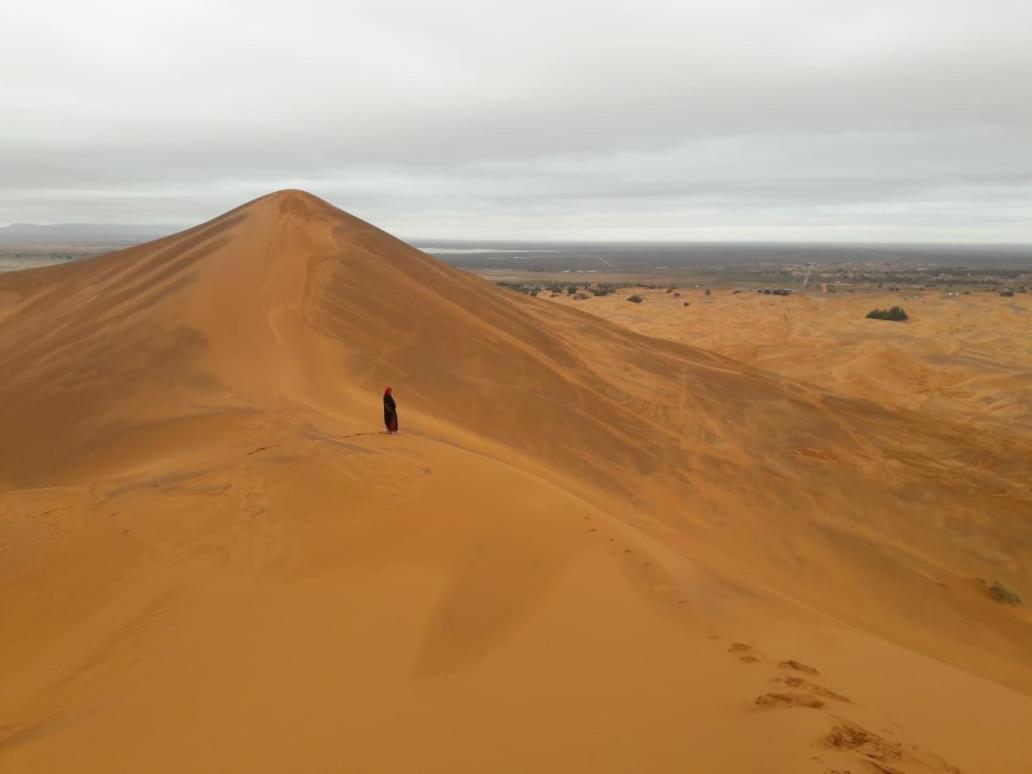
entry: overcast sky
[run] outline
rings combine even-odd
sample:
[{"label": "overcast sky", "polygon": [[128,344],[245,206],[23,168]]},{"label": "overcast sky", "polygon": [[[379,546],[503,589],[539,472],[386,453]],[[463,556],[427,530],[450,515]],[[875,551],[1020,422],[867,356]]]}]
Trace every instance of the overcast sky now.
[{"label": "overcast sky", "polygon": [[478,239],[819,240],[1032,242],[1032,2],[1028,0],[506,0],[274,0],[1,0],[0,5],[0,222],[194,223],[273,189],[301,186],[401,236]]}]

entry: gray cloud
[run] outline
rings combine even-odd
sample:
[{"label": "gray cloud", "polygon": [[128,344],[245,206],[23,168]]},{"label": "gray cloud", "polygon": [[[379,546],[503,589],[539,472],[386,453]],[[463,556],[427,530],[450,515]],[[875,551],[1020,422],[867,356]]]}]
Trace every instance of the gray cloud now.
[{"label": "gray cloud", "polygon": [[0,224],[15,221],[192,222],[273,189],[300,185],[394,232],[411,236],[612,239],[790,239],[1032,241],[1032,45],[1032,6],[1011,0],[708,2],[528,0],[522,2],[382,0],[378,2],[163,2],[7,0],[0,8],[6,44],[0,48]]}]

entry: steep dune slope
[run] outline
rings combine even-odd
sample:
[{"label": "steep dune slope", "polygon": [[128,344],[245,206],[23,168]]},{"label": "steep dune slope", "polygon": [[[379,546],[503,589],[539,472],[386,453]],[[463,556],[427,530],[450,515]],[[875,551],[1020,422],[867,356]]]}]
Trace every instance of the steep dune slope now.
[{"label": "steep dune slope", "polygon": [[[465,770],[819,771],[858,758],[946,771],[950,763],[1001,771],[1030,755],[1032,743],[1009,741],[1014,718],[1032,707],[1032,623],[1025,611],[991,601],[976,578],[997,575],[1018,588],[1032,588],[1032,448],[1009,436],[971,438],[964,428],[820,392],[693,348],[640,337],[592,317],[512,294],[448,267],[302,191],[267,196],[187,232],[95,260],[0,276],[0,503],[4,631],[12,632],[0,664],[10,678],[0,690],[0,769],[53,771],[77,756],[102,771]],[[399,392],[403,435],[379,435],[379,393],[388,382]],[[968,697],[961,706],[940,701],[941,685]],[[766,744],[743,748],[742,734],[762,735]],[[806,671],[815,658],[831,676]]]}]

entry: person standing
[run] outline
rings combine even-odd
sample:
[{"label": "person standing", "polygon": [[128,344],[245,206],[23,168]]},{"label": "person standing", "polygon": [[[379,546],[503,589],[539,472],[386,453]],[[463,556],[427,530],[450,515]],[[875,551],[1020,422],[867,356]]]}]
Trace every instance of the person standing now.
[{"label": "person standing", "polygon": [[398,434],[398,419],[397,406],[392,394],[392,387],[388,386],[385,390],[383,397],[384,409],[384,423],[388,434]]}]

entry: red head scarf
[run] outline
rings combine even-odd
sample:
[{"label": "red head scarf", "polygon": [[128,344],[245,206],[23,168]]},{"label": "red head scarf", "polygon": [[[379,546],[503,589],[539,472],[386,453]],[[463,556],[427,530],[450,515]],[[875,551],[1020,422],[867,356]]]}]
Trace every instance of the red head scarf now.
[{"label": "red head scarf", "polygon": [[392,387],[389,386],[385,388],[385,393],[383,394],[388,395],[392,393]]}]

